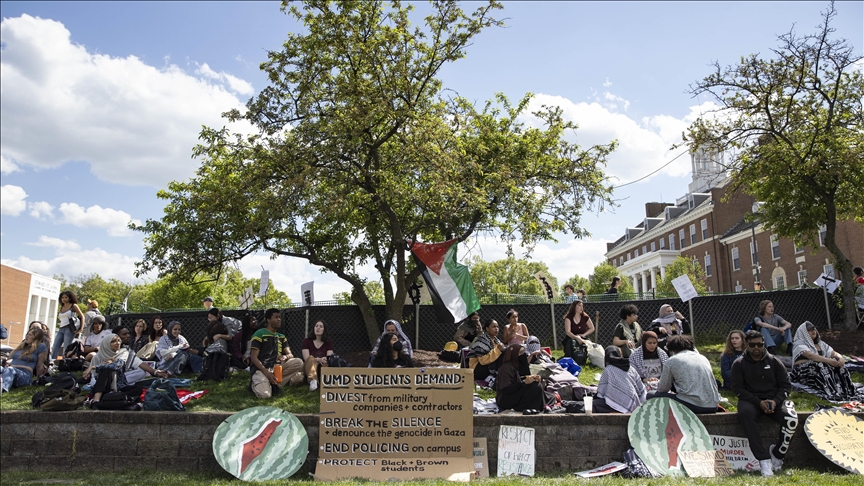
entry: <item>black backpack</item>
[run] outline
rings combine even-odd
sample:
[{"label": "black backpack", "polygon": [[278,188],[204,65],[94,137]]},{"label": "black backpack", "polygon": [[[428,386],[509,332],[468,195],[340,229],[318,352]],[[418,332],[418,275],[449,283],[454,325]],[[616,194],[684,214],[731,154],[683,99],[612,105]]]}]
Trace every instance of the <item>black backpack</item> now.
[{"label": "black backpack", "polygon": [[103,410],[137,411],[142,409],[141,395],[143,388],[139,386],[129,386],[124,388],[119,391],[114,391],[103,394],[100,401],[91,403],[92,409]]},{"label": "black backpack", "polygon": [[54,392],[71,391],[77,393],[78,387],[78,379],[74,374],[67,372],[62,372],[46,377],[47,384],[45,389],[34,394],[31,400],[32,408],[39,408],[42,403],[50,399],[58,397],[63,394]]},{"label": "black backpack", "polygon": [[153,382],[145,394],[144,403],[144,410],[151,411],[185,411],[185,408],[179,400],[175,387],[169,380],[160,378]]},{"label": "black backpack", "polygon": [[351,367],[351,364],[349,363],[343,358],[335,354],[331,354],[333,355],[328,356],[328,365],[331,367]]},{"label": "black backpack", "polygon": [[196,380],[201,381],[222,381],[228,379],[229,375],[230,358],[228,354],[220,352],[210,352],[203,359],[202,371]]}]

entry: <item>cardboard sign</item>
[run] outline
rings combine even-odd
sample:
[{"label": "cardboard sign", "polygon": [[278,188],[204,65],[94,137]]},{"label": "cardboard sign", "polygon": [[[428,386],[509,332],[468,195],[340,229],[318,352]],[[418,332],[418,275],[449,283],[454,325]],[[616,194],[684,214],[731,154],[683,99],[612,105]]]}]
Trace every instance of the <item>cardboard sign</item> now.
[{"label": "cardboard sign", "polygon": [[613,462],[594,469],[574,473],[579,477],[586,478],[597,477],[612,474],[627,469],[627,465],[620,462]]},{"label": "cardboard sign", "polygon": [[804,425],[806,435],[814,447],[827,458],[839,466],[853,473],[864,474],[864,424],[863,420],[848,412],[834,409],[819,411],[808,417]]},{"label": "cardboard sign", "polygon": [[430,478],[469,481],[475,473],[473,451],[473,375],[471,370],[449,368],[423,369],[322,368],[320,395],[319,449],[315,477],[321,480],[360,477],[376,480]]},{"label": "cardboard sign", "polygon": [[262,270],[260,278],[258,296],[264,296],[267,294],[269,287],[269,270]]},{"label": "cardboard sign", "polygon": [[693,298],[697,297],[698,293],[687,275],[685,274],[673,279],[671,283],[672,283],[682,302],[687,302]]},{"label": "cardboard sign", "polygon": [[704,426],[694,413],[680,403],[668,398],[655,398],[648,400],[633,412],[628,422],[628,436],[635,451],[650,469],[663,475],[672,475],[683,476],[685,472],[682,466],[682,453],[693,451],[714,453],[712,442]]},{"label": "cardboard sign", "polygon": [[475,478],[480,478],[489,477],[488,465],[487,444],[486,438],[476,438],[475,436],[474,441],[473,457],[474,455],[474,465],[476,474]]},{"label": "cardboard sign", "polygon": [[314,281],[310,281],[301,285],[301,301],[303,306],[310,306],[314,305],[315,301],[314,294]]},{"label": "cardboard sign", "polygon": [[722,451],[713,450],[711,451],[680,451],[681,460],[689,477],[715,477],[730,476],[735,473],[727,461],[725,455]]},{"label": "cardboard sign", "polygon": [[749,440],[745,438],[728,436],[723,436],[711,435],[712,444],[715,450],[723,452],[727,461],[733,469],[749,471],[759,471],[759,461],[754,457],[749,445]]},{"label": "cardboard sign", "polygon": [[498,477],[513,475],[530,476],[534,475],[536,453],[534,448],[535,432],[533,428],[501,425],[499,431],[497,473]]},{"label": "cardboard sign", "polygon": [[542,272],[538,271],[534,276],[540,284],[542,289],[548,300],[553,300],[556,296],[556,291],[547,276]]}]

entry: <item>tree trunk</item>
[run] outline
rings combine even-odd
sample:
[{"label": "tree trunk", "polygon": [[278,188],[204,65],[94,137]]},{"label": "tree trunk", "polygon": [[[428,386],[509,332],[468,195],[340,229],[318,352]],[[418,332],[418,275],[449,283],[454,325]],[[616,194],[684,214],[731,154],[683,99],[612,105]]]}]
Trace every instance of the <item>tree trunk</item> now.
[{"label": "tree trunk", "polygon": [[380,334],[380,330],[377,323],[374,310],[366,292],[362,285],[353,285],[351,296],[353,301],[358,305],[364,320],[370,344],[370,350],[374,347],[376,341]]},{"label": "tree trunk", "polygon": [[836,231],[836,221],[829,221],[826,228],[825,244],[834,258],[834,265],[836,272],[843,281],[841,288],[842,294],[844,317],[842,325],[842,330],[853,331],[857,328],[856,315],[856,303],[854,299],[855,286],[851,263],[842,252],[837,244],[835,239]]}]

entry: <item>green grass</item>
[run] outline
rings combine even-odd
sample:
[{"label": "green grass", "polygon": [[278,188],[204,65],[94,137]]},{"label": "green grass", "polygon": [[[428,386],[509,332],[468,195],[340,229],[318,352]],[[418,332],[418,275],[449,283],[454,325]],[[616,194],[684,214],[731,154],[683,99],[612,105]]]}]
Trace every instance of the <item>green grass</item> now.
[{"label": "green grass", "polygon": [[[860,485],[860,476],[843,472],[826,473],[807,470],[786,469],[773,478],[765,479],[754,473],[738,473],[731,477],[710,479],[669,477],[647,480],[631,480],[612,475],[586,480],[575,477],[571,474],[546,475],[529,478],[490,478],[475,480],[471,484],[481,484],[487,486],[512,485],[539,486],[563,486],[575,483],[607,486],[660,485],[698,485],[705,484],[725,486],[743,486],[755,484],[784,484],[848,486]],[[238,485],[239,481],[229,478],[223,473],[170,473],[140,469],[116,473],[76,473],[72,476],[62,473],[19,471],[4,471],[0,479],[0,485],[39,484],[67,484],[93,486],[135,485],[186,486],[223,485]],[[298,477],[287,480],[248,483],[248,484],[277,485],[309,484],[312,477],[299,472]],[[399,484],[414,484],[426,486],[451,486],[456,483],[443,480],[425,480],[421,481],[404,481]],[[374,485],[374,481],[358,479],[328,483],[337,486]]]},{"label": "green grass", "polygon": [[[281,394],[270,399],[258,399],[248,390],[249,376],[246,372],[241,371],[233,374],[229,380],[220,383],[193,381],[190,390],[209,390],[203,398],[191,400],[186,407],[190,411],[215,412],[232,412],[255,406],[265,405],[277,407],[295,413],[317,413],[319,409],[319,395],[309,391],[307,385],[295,386],[285,385]],[[30,410],[30,399],[39,389],[35,387],[22,387],[3,394],[0,400],[0,410]],[[724,344],[723,338],[719,337],[710,338],[703,336],[698,343],[698,351],[707,357],[712,364],[716,378],[722,381],[719,363]],[[806,393],[792,392],[791,397],[798,411],[812,411],[817,403],[829,405],[827,401]],[[579,376],[580,383],[591,385],[596,385],[602,370],[587,363]],[[721,390],[720,394],[728,400],[720,404],[729,411],[737,411],[737,398],[731,391]],[[476,393],[483,399],[496,397],[494,391],[477,389]],[[854,372],[851,378],[856,382],[864,382],[864,374]],[[557,358],[563,357],[563,352],[558,350],[551,353]],[[190,373],[184,378],[195,378]]]}]

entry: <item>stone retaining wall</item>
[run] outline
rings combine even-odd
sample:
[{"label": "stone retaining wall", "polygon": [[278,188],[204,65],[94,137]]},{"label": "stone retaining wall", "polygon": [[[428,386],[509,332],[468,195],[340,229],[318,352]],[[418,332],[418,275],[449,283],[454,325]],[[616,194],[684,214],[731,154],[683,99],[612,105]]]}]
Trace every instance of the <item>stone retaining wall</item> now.
[{"label": "stone retaining wall", "polygon": [[[231,413],[110,412],[105,411],[43,412],[37,411],[7,411],[0,414],[0,470],[120,471],[136,467],[155,467],[162,470],[224,472],[215,460],[212,451],[212,437],[217,427]],[[626,428],[629,416],[610,414],[578,415],[499,416],[475,416],[474,421],[474,436],[487,438],[490,474],[496,473],[498,429],[500,425],[516,425],[535,428],[537,453],[536,472],[543,473],[583,470],[620,460],[629,443]],[[797,467],[822,470],[841,470],[812,447],[803,430],[803,423],[811,413],[799,413],[799,425],[785,463]],[[699,416],[711,435],[745,436],[735,413]],[[301,473],[313,471],[318,448],[318,415],[297,415],[309,435],[310,453]],[[775,441],[780,426],[763,418],[762,435],[768,441]],[[158,454],[174,459],[153,461]]]}]

